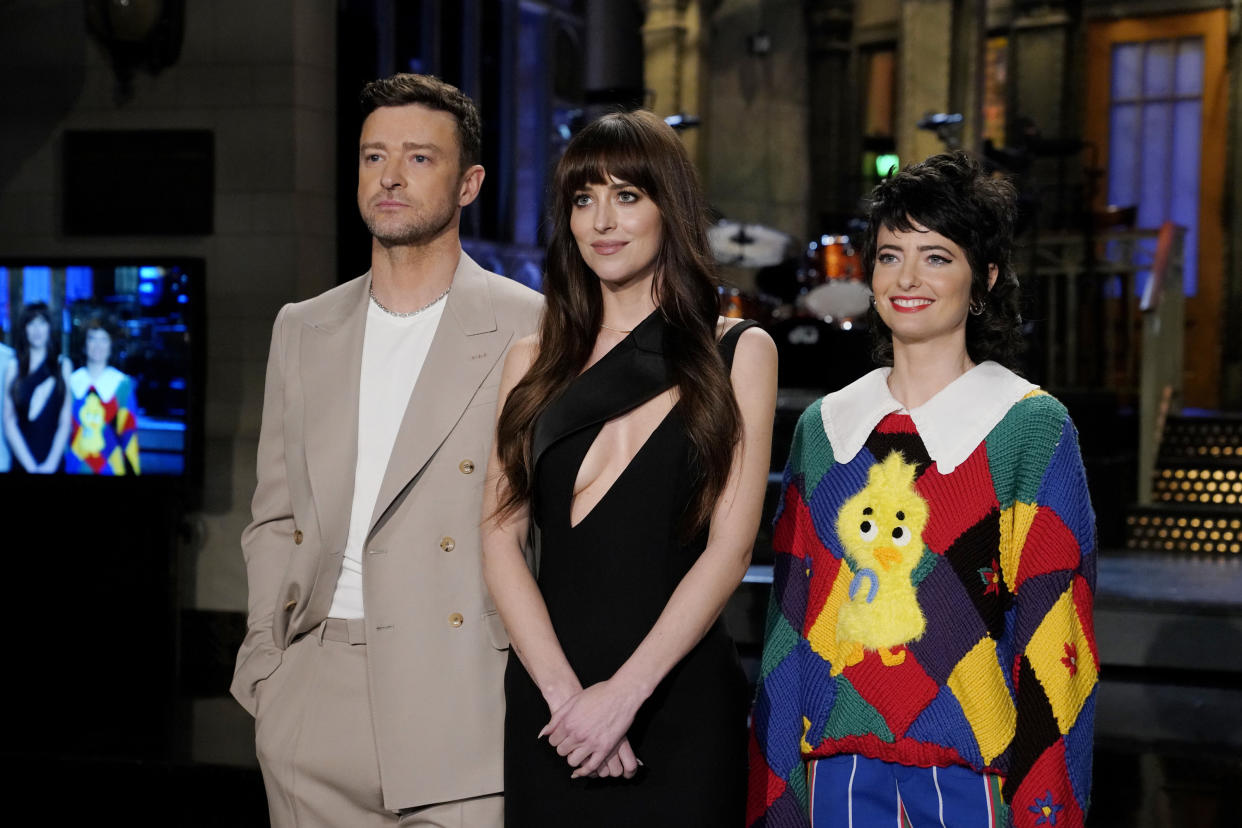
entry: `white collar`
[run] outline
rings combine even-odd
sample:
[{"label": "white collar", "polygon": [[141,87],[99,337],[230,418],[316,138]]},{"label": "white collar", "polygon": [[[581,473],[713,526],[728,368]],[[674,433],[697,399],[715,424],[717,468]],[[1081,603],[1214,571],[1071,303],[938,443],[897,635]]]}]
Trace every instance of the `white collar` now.
[{"label": "white collar", "polygon": [[[985,361],[965,372],[922,405],[908,412],[929,455],[941,473],[947,474],[965,461],[1014,404],[1038,387],[995,362]],[[825,432],[831,444],[836,462],[847,463],[856,456],[877,424],[888,414],[906,410],[889,392],[887,380],[892,368],[879,368],[824,398],[821,403],[821,415]]]},{"label": "white collar", "polygon": [[75,370],[70,376],[70,389],[74,397],[80,399],[84,397],[91,387],[95,388],[103,402],[107,402],[113,399],[122,381],[127,378],[125,374],[112,366],[107,365],[97,380],[92,380],[86,368],[82,367]]}]

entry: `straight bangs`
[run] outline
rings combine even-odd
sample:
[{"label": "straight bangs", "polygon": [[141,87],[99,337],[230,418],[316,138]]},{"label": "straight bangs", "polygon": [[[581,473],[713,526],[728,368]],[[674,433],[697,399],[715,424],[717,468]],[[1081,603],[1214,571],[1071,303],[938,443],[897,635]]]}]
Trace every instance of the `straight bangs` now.
[{"label": "straight bangs", "polygon": [[659,204],[659,180],[653,158],[655,154],[642,132],[623,120],[618,119],[597,122],[592,130],[580,135],[581,139],[569,147],[559,164],[556,187],[565,204],[571,204],[573,195],[589,185],[609,185],[616,179],[637,187]]}]

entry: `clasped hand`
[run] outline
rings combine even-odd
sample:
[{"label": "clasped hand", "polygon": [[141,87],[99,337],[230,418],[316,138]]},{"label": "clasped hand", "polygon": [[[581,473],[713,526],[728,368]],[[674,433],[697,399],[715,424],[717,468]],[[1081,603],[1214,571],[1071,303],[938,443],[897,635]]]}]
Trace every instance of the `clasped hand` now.
[{"label": "clasped hand", "polygon": [[571,778],[590,776],[631,778],[641,764],[633,752],[626,735],[640,704],[608,680],[593,685],[571,697],[554,711],[550,720],[540,733],[539,738],[547,736],[550,743],[574,770]]}]

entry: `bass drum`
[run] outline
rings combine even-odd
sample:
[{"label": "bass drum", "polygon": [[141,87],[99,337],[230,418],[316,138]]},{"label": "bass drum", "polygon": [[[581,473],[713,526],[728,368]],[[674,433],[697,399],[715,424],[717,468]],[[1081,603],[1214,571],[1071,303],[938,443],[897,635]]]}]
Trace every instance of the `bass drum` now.
[{"label": "bass drum", "polygon": [[838,279],[829,281],[812,288],[799,299],[799,307],[803,314],[814,317],[847,330],[856,326],[863,320],[869,310],[872,294],[869,288],[860,281]]},{"label": "bass drum", "polygon": [[834,391],[863,375],[873,368],[870,352],[870,337],[866,329],[860,326],[848,330],[815,317],[797,316],[774,323],[768,329],[778,348],[778,383],[781,388],[812,389],[822,393]]}]

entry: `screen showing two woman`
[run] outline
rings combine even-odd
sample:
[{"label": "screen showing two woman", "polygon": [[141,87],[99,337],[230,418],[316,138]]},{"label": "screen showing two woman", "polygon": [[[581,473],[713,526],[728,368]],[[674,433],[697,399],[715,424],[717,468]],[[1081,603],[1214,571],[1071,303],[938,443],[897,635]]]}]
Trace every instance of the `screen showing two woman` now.
[{"label": "screen showing two woman", "polygon": [[18,263],[0,266],[0,382],[4,394],[0,435],[0,474],[182,475],[185,471],[192,376],[192,276],[186,267],[175,265],[93,263],[61,264]]}]

